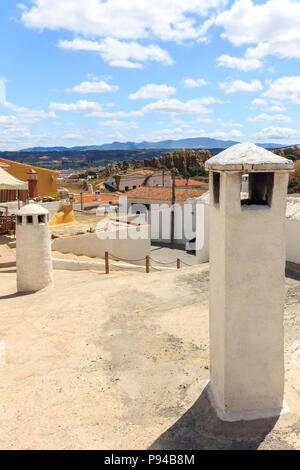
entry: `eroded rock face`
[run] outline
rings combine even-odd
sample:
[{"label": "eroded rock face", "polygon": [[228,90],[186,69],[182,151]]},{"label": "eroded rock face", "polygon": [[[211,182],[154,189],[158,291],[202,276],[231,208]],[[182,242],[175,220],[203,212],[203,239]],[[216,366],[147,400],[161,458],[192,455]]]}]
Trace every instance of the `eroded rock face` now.
[{"label": "eroded rock face", "polygon": [[154,157],[151,159],[145,159],[142,161],[125,161],[117,163],[113,163],[105,168],[105,176],[109,176],[118,173],[126,172],[129,169],[137,169],[145,167],[162,170],[162,169],[169,170],[174,168],[178,170],[179,173],[184,174],[188,167],[203,166],[206,160],[207,160],[213,155],[209,150],[178,150],[169,153],[164,157]]},{"label": "eroded rock face", "polygon": [[290,146],[292,147],[274,149],[270,150],[274,153],[281,156],[295,160],[299,160],[300,158],[300,147],[298,146]]}]

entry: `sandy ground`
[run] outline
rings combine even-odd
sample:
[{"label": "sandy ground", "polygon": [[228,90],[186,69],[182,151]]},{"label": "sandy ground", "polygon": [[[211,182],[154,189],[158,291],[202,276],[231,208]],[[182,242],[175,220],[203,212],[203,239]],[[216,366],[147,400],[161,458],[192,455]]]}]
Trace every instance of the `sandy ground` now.
[{"label": "sandy ground", "polygon": [[299,336],[300,282],[287,279],[287,299],[285,312],[286,396],[290,411],[278,419],[236,423],[224,423],[219,420],[207,401],[205,386],[209,377],[208,336],[208,264],[171,272],[121,275],[117,272],[107,276],[90,272],[55,271],[55,286],[33,294],[21,295],[16,294],[15,268],[0,269],[0,344],[6,348],[6,361],[0,367],[0,449],[224,449],[299,449],[299,383],[300,345]]}]

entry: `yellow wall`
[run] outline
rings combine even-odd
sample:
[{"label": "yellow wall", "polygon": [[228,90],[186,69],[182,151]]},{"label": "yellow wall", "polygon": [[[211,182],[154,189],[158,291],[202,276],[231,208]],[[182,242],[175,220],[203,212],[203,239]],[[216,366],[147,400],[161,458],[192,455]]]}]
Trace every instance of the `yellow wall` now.
[{"label": "yellow wall", "polygon": [[38,179],[38,195],[41,196],[49,195],[53,195],[53,196],[57,194],[57,183],[56,178],[58,174],[56,171],[37,167],[0,158],[0,162],[9,164],[9,166],[6,171],[15,177],[23,181],[27,181],[28,176],[27,174],[30,169],[34,169],[37,173]]}]

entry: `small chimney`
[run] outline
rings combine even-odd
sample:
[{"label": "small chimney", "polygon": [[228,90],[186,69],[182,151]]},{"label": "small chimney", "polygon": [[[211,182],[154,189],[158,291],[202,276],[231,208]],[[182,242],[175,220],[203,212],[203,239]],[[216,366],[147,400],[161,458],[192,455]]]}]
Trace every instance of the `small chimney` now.
[{"label": "small chimney", "polygon": [[29,194],[29,198],[34,198],[38,197],[38,186],[37,188],[38,178],[36,170],[30,169],[27,173],[28,188]]},{"label": "small chimney", "polygon": [[43,207],[37,204],[32,203],[21,208],[17,213],[16,236],[16,256],[17,278],[17,288],[18,292],[26,292],[37,291],[53,284],[53,272],[50,235],[48,223],[49,217],[48,211]]},{"label": "small chimney", "polygon": [[[209,172],[210,200],[210,243],[210,375],[209,395],[219,417],[226,421],[246,420],[278,416],[283,408],[284,374],[284,332],[283,328],[285,287],[285,219],[288,177],[293,168],[293,162],[270,152],[251,143],[243,143],[232,146],[206,161],[206,168]],[[241,197],[242,176],[248,174],[247,198]]]}]

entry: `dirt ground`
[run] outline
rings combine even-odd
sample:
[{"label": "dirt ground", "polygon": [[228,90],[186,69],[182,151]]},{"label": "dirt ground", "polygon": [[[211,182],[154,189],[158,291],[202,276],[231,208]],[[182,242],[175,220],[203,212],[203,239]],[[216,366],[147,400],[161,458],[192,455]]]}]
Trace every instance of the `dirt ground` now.
[{"label": "dirt ground", "polygon": [[113,274],[106,276],[100,273],[55,271],[55,286],[33,294],[21,295],[16,294],[16,275],[13,267],[0,270],[0,338],[4,362],[0,367],[0,449],[280,449],[295,449],[300,447],[299,396],[300,345],[299,336],[300,282],[288,278],[285,320],[286,400],[290,410],[278,419],[256,420],[251,422],[225,423],[217,418],[207,399],[205,388],[209,377],[208,302],[208,264],[175,271],[146,274]]}]

